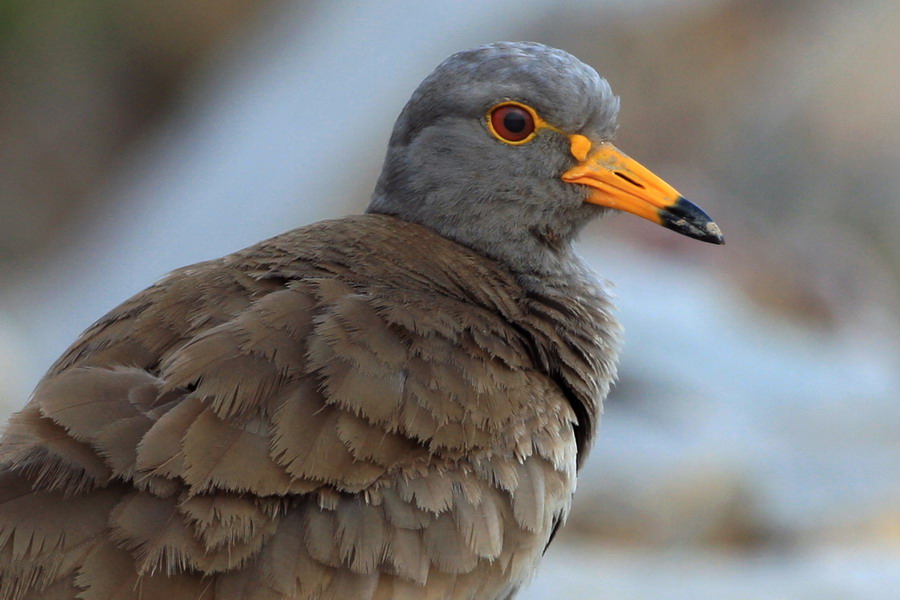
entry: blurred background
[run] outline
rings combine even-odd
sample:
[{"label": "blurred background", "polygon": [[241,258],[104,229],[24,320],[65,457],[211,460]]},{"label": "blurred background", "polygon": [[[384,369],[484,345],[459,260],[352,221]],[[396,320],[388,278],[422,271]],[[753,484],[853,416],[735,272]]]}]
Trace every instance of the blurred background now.
[{"label": "blurred background", "polygon": [[449,54],[487,41],[530,39],[566,49],[598,69],[623,99],[618,146],[654,170],[710,213],[725,231],[726,247],[700,244],[630,216],[612,215],[586,230],[580,248],[598,272],[614,282],[627,337],[619,384],[609,398],[598,444],[581,478],[569,525],[548,553],[535,582],[522,599],[900,599],[900,35],[900,4],[893,0],[636,0],[420,2],[209,0],[4,0],[0,5],[0,416],[21,407],[44,370],[89,323],[172,268],[222,255],[294,226],[364,210],[395,117],[418,82]]}]

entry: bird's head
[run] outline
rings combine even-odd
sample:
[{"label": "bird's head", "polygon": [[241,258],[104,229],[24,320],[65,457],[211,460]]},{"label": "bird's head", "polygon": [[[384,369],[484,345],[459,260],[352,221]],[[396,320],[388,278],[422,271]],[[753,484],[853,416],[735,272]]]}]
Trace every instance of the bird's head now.
[{"label": "bird's head", "polygon": [[516,272],[541,272],[557,268],[561,258],[568,255],[577,232],[588,221],[609,209],[627,211],[689,236],[708,242],[723,243],[719,229],[701,209],[684,199],[675,189],[614,147],[610,142],[616,127],[618,102],[605,79],[569,53],[539,44],[500,42],[457,53],[442,63],[419,86],[397,120],[369,212],[389,214],[422,225],[501,262]]}]

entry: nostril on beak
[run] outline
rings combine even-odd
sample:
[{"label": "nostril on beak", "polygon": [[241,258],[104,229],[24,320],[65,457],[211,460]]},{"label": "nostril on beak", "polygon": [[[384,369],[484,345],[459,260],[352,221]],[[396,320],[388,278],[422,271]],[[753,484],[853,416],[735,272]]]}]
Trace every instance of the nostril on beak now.
[{"label": "nostril on beak", "polygon": [[627,175],[619,171],[615,171],[614,174],[635,186],[639,188],[644,189],[645,186],[631,178]]}]

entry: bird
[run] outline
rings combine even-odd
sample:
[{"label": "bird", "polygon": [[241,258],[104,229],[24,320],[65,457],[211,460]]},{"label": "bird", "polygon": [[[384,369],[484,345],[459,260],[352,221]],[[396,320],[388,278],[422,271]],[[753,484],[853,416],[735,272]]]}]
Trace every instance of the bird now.
[{"label": "bird", "polygon": [[397,119],[371,200],[365,213],[302,226],[221,258],[179,268],[112,310],[87,329],[50,368],[22,410],[12,415],[0,441],[0,599],[17,600],[509,600],[525,587],[570,508],[578,472],[595,439],[602,403],[614,381],[621,331],[609,293],[572,247],[584,225],[611,210],[629,212],[701,241],[722,244],[722,232],[706,213],[613,144],[619,101],[596,70],[564,51],[533,42],[497,42],[456,53],[442,63],[419,85]]}]

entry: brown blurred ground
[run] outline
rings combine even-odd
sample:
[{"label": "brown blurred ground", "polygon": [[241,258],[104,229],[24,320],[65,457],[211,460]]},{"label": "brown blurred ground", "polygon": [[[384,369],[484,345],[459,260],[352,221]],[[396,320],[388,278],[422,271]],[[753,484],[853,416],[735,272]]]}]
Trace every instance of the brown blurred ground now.
[{"label": "brown blurred ground", "polygon": [[258,0],[128,0],[120,2],[105,0],[5,0],[0,3],[0,215],[0,276],[15,263],[42,259],[59,251],[62,240],[101,208],[92,192],[107,178],[134,141],[161,119],[177,100],[183,85],[242,25],[252,20],[263,3]]}]

